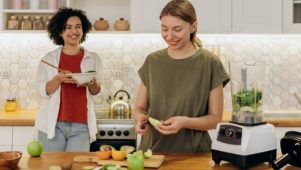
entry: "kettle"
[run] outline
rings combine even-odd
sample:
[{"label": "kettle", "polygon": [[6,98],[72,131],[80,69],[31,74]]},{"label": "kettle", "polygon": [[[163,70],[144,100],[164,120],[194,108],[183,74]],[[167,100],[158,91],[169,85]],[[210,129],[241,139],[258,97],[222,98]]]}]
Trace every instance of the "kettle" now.
[{"label": "kettle", "polygon": [[[124,90],[118,90],[114,95],[114,96],[113,100],[111,96],[110,95],[106,101],[110,104],[109,113],[112,116],[123,116],[129,117],[131,116],[131,112],[130,101],[130,96],[128,92]],[[126,99],[125,100],[124,95],[126,95]]]},{"label": "kettle", "polygon": [[299,132],[293,131],[290,131],[286,132],[284,137],[282,138],[280,142],[281,146],[281,150],[283,155],[277,160],[275,160],[272,164],[273,169],[276,170],[280,169],[288,163],[296,167],[301,167],[301,133]]}]

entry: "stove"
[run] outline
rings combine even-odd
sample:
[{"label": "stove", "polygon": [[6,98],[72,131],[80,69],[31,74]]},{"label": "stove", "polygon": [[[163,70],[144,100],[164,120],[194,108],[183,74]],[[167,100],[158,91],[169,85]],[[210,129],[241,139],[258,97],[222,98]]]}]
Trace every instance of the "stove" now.
[{"label": "stove", "polygon": [[108,111],[96,111],[96,115],[98,134],[97,132],[96,138],[97,140],[92,143],[91,142],[90,151],[98,151],[100,146],[103,145],[110,145],[117,149],[124,145],[128,145],[136,147],[137,145],[136,141],[137,137],[134,128],[135,123],[134,119],[130,116],[120,115],[110,115]]}]

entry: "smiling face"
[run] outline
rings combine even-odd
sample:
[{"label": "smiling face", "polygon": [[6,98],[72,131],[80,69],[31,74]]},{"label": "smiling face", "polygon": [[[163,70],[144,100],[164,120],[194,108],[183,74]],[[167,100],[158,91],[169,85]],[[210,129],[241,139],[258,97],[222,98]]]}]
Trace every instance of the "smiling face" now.
[{"label": "smiling face", "polygon": [[172,16],[170,15],[166,15],[161,18],[161,34],[163,38],[168,45],[170,49],[175,50],[179,50],[183,49],[191,43],[190,36],[196,29],[196,24],[191,24],[177,17]]},{"label": "smiling face", "polygon": [[62,37],[64,41],[64,46],[77,46],[79,45],[82,38],[83,34],[82,24],[80,18],[76,16],[73,16],[68,19],[64,30],[61,34]]}]

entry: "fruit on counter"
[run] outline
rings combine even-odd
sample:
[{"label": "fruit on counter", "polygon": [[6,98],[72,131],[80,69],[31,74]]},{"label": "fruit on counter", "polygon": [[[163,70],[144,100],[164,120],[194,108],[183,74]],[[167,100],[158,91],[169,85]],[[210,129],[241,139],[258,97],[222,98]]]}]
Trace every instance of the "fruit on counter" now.
[{"label": "fruit on counter", "polygon": [[121,166],[119,165],[114,165],[110,163],[106,163],[108,164],[105,164],[102,166],[100,170],[122,170]]},{"label": "fruit on counter", "polygon": [[135,151],[135,147],[127,145],[124,145],[120,147],[120,150],[122,150],[126,152],[126,154],[129,154]]},{"label": "fruit on counter", "polygon": [[33,157],[37,157],[41,155],[43,151],[43,146],[40,141],[36,140],[35,140],[31,142],[27,145],[27,151],[29,155]]},{"label": "fruit on counter", "polygon": [[49,165],[48,170],[61,170],[63,169],[59,166],[55,165],[51,166],[50,167]]},{"label": "fruit on counter", "polygon": [[124,160],[126,157],[126,152],[123,150],[112,150],[111,155],[113,159],[113,160],[120,161]]},{"label": "fruit on counter", "polygon": [[151,124],[155,127],[160,124],[162,123],[158,120],[151,117],[148,118],[148,119]]},{"label": "fruit on counter", "polygon": [[83,166],[82,169],[83,170],[93,170],[94,168],[94,166],[86,165],[87,166]]},{"label": "fruit on counter", "polygon": [[109,145],[101,145],[99,149],[99,151],[109,151],[116,150],[113,146]]},{"label": "fruit on counter", "polygon": [[127,157],[127,162],[128,170],[144,170],[144,155],[142,150],[139,150],[137,151],[132,154],[128,154]]},{"label": "fruit on counter", "polygon": [[107,150],[103,151],[96,151],[96,155],[98,159],[102,160],[106,160],[110,158],[111,156],[111,150],[105,151]]},{"label": "fruit on counter", "polygon": [[144,158],[151,158],[152,156],[152,151],[153,150],[149,149],[145,152],[144,153]]}]

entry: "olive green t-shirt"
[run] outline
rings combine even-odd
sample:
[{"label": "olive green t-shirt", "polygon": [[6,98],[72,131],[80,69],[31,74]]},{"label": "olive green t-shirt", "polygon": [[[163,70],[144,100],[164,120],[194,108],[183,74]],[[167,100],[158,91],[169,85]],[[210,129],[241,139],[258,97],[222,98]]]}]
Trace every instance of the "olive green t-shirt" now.
[{"label": "olive green t-shirt", "polygon": [[[224,87],[229,82],[229,77],[218,57],[212,53],[204,49],[200,48],[196,53],[189,57],[184,59],[172,59],[167,53],[167,48],[165,48],[149,55],[138,72],[141,79],[147,89],[150,109],[149,110],[150,116],[159,120],[165,120],[173,116],[201,117],[208,114],[208,100],[210,91],[223,82]],[[142,136],[140,148],[144,150],[151,149],[156,152],[209,152],[211,147],[211,140],[207,131],[203,131],[187,129],[181,129],[178,133],[171,135],[163,135],[151,126],[150,125],[149,133]]]}]

